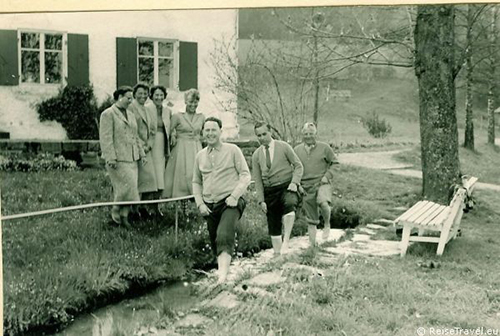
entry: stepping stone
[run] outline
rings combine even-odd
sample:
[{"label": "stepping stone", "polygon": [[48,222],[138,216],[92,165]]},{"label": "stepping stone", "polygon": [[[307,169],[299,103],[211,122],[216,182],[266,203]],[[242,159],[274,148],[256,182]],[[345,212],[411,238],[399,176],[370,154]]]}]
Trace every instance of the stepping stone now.
[{"label": "stepping stone", "polygon": [[373,224],[367,224],[366,227],[374,230],[379,230],[386,229],[386,227],[381,225]]},{"label": "stepping stone", "polygon": [[399,255],[401,251],[400,246],[400,242],[396,241],[378,240],[372,240],[368,241],[358,241],[356,242],[348,241],[339,245],[335,247],[325,249],[328,253],[344,254],[348,255],[352,254],[356,254],[376,256],[384,256]]},{"label": "stepping stone", "polygon": [[327,242],[331,242],[331,241],[335,242],[340,240],[345,234],[345,230],[341,229],[337,229],[331,228],[330,231],[329,239],[325,241],[325,240],[322,239],[322,230],[318,231],[317,238],[318,243],[321,244]]},{"label": "stepping stone", "polygon": [[259,287],[257,287],[249,286],[245,284],[241,286],[239,286],[234,288],[233,291],[239,293],[246,293],[261,297],[272,297],[274,293],[271,293],[264,289]]},{"label": "stepping stone", "polygon": [[286,280],[282,276],[281,271],[276,270],[276,271],[262,273],[258,275],[247,281],[245,282],[249,285],[260,286],[268,286],[280,283]]},{"label": "stepping stone", "polygon": [[370,235],[374,235],[376,232],[368,228],[360,228],[359,231],[365,234]]},{"label": "stepping stone", "polygon": [[357,241],[363,241],[370,240],[370,235],[364,234],[354,234],[352,238],[352,241],[356,242]]},{"label": "stepping stone", "polygon": [[213,307],[231,309],[237,307],[240,303],[240,301],[238,301],[237,296],[227,291],[223,291],[225,292],[222,292],[209,302],[208,303],[207,305]]},{"label": "stepping stone", "polygon": [[[376,224],[378,224],[384,226],[392,226],[394,225],[394,221],[393,220],[383,219],[378,219],[373,222]],[[405,210],[407,210],[406,208]]]},{"label": "stepping stone", "polygon": [[184,317],[184,318],[180,320],[175,323],[175,327],[196,327],[201,326],[207,323],[212,321],[211,319],[203,315],[194,313],[195,314],[189,314]]}]

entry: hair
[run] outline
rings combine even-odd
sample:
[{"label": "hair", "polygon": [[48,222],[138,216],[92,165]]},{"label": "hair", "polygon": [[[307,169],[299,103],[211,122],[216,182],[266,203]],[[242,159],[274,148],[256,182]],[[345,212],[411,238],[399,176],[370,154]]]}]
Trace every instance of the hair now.
[{"label": "hair", "polygon": [[301,131],[303,132],[307,129],[314,129],[315,133],[317,133],[317,127],[315,123],[310,122],[306,122],[303,127]]},{"label": "hair", "polygon": [[191,96],[198,101],[200,100],[200,93],[197,89],[191,88],[193,89],[190,89],[184,93],[185,102],[187,102],[189,98]]},{"label": "hair", "polygon": [[147,84],[143,83],[138,83],[134,86],[133,91],[133,96],[135,97],[137,91],[141,88],[145,89],[148,93],[149,95],[149,86]]},{"label": "hair", "polygon": [[121,86],[116,90],[114,91],[113,96],[113,97],[116,102],[119,98],[119,97],[124,95],[128,92],[133,92],[133,91],[132,87],[128,86]]},{"label": "hair", "polygon": [[154,93],[158,90],[162,91],[166,99],[167,95],[167,91],[165,87],[161,85],[154,85],[156,86],[152,86],[149,91],[149,97],[152,101]]},{"label": "hair", "polygon": [[213,121],[211,122],[216,122],[218,124],[220,129],[222,129],[222,121],[219,119],[215,117],[209,117],[205,119],[203,125],[203,130],[205,125],[208,122]]},{"label": "hair", "polygon": [[254,126],[254,131],[258,128],[262,127],[263,126],[267,126],[265,127],[269,130],[267,131],[271,131],[271,127],[268,123],[264,122],[256,122],[256,124]]}]

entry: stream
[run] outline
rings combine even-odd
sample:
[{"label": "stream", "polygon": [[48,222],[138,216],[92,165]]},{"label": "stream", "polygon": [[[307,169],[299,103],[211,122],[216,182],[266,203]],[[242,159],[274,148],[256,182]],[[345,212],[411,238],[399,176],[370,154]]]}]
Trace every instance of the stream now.
[{"label": "stream", "polygon": [[65,329],[56,334],[58,336],[100,336],[123,335],[131,335],[140,328],[146,334],[147,326],[151,326],[158,325],[162,323],[168,323],[168,318],[174,316],[177,312],[187,310],[194,306],[198,300],[196,296],[192,295],[191,284],[186,282],[176,282],[176,283],[165,285],[148,294],[138,297],[124,300],[118,303],[101,308],[93,312],[79,316]]}]

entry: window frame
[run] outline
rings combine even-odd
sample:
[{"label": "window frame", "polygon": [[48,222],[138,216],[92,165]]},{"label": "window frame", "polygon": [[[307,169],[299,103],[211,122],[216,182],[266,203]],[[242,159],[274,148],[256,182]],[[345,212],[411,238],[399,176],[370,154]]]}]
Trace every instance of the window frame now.
[{"label": "window frame", "polygon": [[[167,89],[173,90],[179,90],[179,74],[180,70],[179,57],[179,40],[177,39],[160,38],[140,36],[141,37],[136,37],[136,47],[137,62],[136,77],[138,83],[139,81],[139,60],[141,57],[145,58],[146,57],[153,58],[154,62],[153,77],[153,85],[159,85],[159,59],[173,59],[173,75],[171,78],[171,86],[167,87]],[[153,42],[153,56],[145,56],[141,56],[139,52],[139,43],[143,41],[148,41]],[[158,42],[165,42],[173,44],[173,48],[172,57],[159,56],[159,51]]]},{"label": "window frame", "polygon": [[[68,33],[65,31],[61,31],[27,28],[17,28],[18,48],[18,63],[19,85],[22,86],[37,86],[41,85],[48,86],[67,86],[68,68],[68,60],[67,37]],[[36,33],[40,34],[40,49],[35,49],[31,50],[40,52],[40,83],[28,82],[22,82],[22,54],[23,50],[30,50],[32,49],[22,47],[22,33]],[[60,83],[46,83],[45,80],[45,39],[45,34],[57,34],[62,35],[62,77]],[[56,52],[56,50],[48,49],[48,51]]]}]

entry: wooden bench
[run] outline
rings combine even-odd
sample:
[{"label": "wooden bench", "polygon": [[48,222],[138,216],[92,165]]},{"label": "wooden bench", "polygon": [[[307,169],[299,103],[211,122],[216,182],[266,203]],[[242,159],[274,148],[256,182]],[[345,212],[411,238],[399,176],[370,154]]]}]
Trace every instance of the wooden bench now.
[{"label": "wooden bench", "polygon": [[[455,193],[453,198],[448,206],[443,205],[429,201],[419,201],[395,220],[395,225],[403,225],[403,230],[401,244],[401,256],[405,255],[410,241],[438,243],[437,254],[439,256],[443,254],[445,246],[451,239],[454,239],[459,231],[460,224],[466,200],[470,197],[478,179],[475,177],[464,177],[462,180],[462,186]],[[435,232],[440,232],[439,237],[435,235],[425,235],[426,231]],[[412,236],[411,232],[414,228],[418,229],[418,236]]]}]

